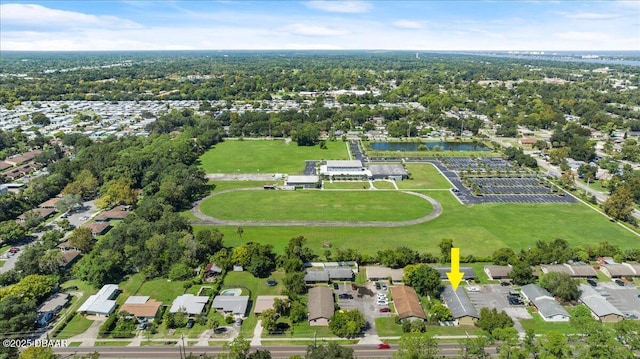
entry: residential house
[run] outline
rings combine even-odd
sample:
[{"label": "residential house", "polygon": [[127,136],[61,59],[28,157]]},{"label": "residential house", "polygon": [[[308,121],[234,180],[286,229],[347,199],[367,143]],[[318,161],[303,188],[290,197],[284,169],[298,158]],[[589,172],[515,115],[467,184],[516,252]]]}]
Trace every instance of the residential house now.
[{"label": "residential house", "polygon": [[597,274],[595,270],[592,266],[583,264],[581,265],[559,264],[561,265],[541,265],[540,267],[542,272],[545,274],[553,272],[565,273],[569,275],[574,278],[597,278]]},{"label": "residential house", "polygon": [[569,313],[558,303],[548,291],[535,284],[528,284],[521,287],[521,291],[524,298],[532,304],[545,321],[556,322],[569,321],[570,317]]},{"label": "residential house", "polygon": [[275,299],[279,299],[284,301],[288,300],[288,296],[274,295],[260,295],[256,297],[256,301],[253,312],[258,316],[265,310],[270,309],[274,309]]},{"label": "residential house", "polygon": [[401,320],[421,320],[423,321],[427,319],[426,315],[416,292],[412,287],[404,285],[400,285],[391,287],[391,292],[396,312],[398,316]]},{"label": "residential house", "polygon": [[92,223],[87,223],[83,225],[85,227],[90,229],[93,236],[106,234],[112,227],[108,222],[90,222]]},{"label": "residential house", "polygon": [[47,325],[58,314],[60,310],[66,306],[69,301],[70,294],[64,293],[59,292],[52,295],[48,298],[38,307],[37,312],[37,316],[36,321],[38,325],[42,327]]},{"label": "residential house", "polygon": [[479,318],[478,313],[468,297],[463,287],[459,286],[455,292],[451,286],[446,286],[442,293],[441,297],[451,312],[454,319],[457,320],[459,325],[473,326]]},{"label": "residential house", "polygon": [[492,265],[484,266],[484,271],[487,275],[490,280],[499,280],[510,279],[509,275],[512,270],[512,267],[508,265],[506,266]]},{"label": "residential house", "polygon": [[117,284],[107,284],[100,289],[97,294],[89,296],[89,297],[79,308],[77,312],[87,315],[95,315],[99,317],[106,317],[113,313],[116,307],[116,301],[114,300],[120,292]]},{"label": "residential house", "polygon": [[249,301],[249,296],[217,295],[219,296],[214,297],[211,307],[225,314],[232,314],[239,317],[245,317]]},{"label": "residential house", "polygon": [[174,300],[170,309],[169,310],[170,313],[174,313],[183,312],[189,315],[198,315],[202,313],[204,309],[206,304],[209,300],[209,296],[197,296],[190,294],[185,294],[180,296],[179,296]]},{"label": "residential house", "polygon": [[403,281],[404,271],[403,269],[395,269],[387,267],[381,266],[366,266],[366,272],[367,280],[372,281],[386,281],[391,277],[391,283],[400,283]]},{"label": "residential house", "polygon": [[124,303],[120,309],[120,313],[125,312],[130,314],[136,317],[139,322],[152,322],[157,314],[159,309],[163,303],[149,298],[149,296],[130,296]]},{"label": "residential house", "polygon": [[619,310],[604,297],[593,288],[590,286],[584,284],[580,284],[579,289],[582,291],[579,300],[589,308],[593,317],[602,322],[616,322],[622,320],[624,317],[623,313]]},{"label": "residential house", "polygon": [[334,313],[334,302],[333,289],[326,287],[314,287],[309,290],[308,299],[308,307],[309,313],[308,318],[310,326],[328,326],[330,320]]}]

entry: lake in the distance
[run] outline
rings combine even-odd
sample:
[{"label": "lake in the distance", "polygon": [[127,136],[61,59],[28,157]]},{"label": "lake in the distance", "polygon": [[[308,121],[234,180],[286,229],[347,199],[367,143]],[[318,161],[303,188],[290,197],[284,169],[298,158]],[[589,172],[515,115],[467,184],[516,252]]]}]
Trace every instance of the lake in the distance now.
[{"label": "lake in the distance", "polygon": [[438,141],[436,142],[371,142],[370,146],[373,150],[382,151],[418,151],[418,148],[421,144],[426,146],[429,150],[433,150],[434,147],[438,146],[446,151],[487,151],[491,150],[482,143],[454,142],[444,142]]}]

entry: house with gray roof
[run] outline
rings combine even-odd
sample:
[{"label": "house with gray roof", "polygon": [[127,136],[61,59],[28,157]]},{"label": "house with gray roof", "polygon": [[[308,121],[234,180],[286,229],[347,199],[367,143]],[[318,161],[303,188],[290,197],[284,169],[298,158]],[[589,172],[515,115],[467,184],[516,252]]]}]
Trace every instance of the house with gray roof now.
[{"label": "house with gray roof", "polygon": [[[463,279],[466,280],[472,280],[476,278],[476,274],[474,270],[470,267],[460,267],[460,272],[464,272]],[[451,267],[435,267],[434,269],[438,271],[440,275],[442,280],[448,280],[447,272],[451,272]]]},{"label": "house with gray roof", "polygon": [[205,306],[209,299],[209,296],[197,296],[190,294],[183,294],[185,295],[178,296],[173,302],[171,307],[168,312],[172,313],[183,312],[189,315],[197,315],[202,313]]},{"label": "house with gray roof", "polygon": [[564,273],[569,275],[574,278],[596,278],[597,274],[594,268],[589,265],[578,265],[561,264],[557,265],[540,265],[541,271],[545,274],[555,272]]},{"label": "house with gray roof", "polygon": [[91,295],[77,310],[77,312],[88,315],[95,315],[99,317],[106,317],[113,313],[116,307],[116,301],[114,300],[120,292],[117,284],[106,284],[95,295]]},{"label": "house with gray roof", "polygon": [[307,268],[304,279],[306,284],[319,283],[327,283],[333,280],[352,281],[354,274],[352,269],[348,267],[326,267],[322,269]]},{"label": "house with gray roof", "polygon": [[333,289],[326,287],[314,287],[309,290],[308,301],[308,318],[310,326],[328,326],[330,320],[334,313],[334,302]]},{"label": "house with gray roof", "polygon": [[619,310],[604,297],[593,288],[589,286],[581,283],[579,287],[582,293],[579,300],[589,308],[594,318],[602,322],[616,322],[622,320],[624,317],[623,313]]},{"label": "house with gray roof", "polygon": [[468,297],[463,287],[459,286],[455,292],[451,286],[445,286],[444,290],[441,295],[441,297],[451,312],[455,320],[457,320],[459,325],[466,325],[473,326],[479,318],[478,313]]},{"label": "house with gray roof", "polygon": [[507,266],[493,265],[484,266],[484,271],[487,275],[490,280],[497,280],[508,279],[509,275],[512,270],[512,267],[508,265]]},{"label": "house with gray roof", "polygon": [[552,322],[569,321],[570,317],[569,313],[560,305],[548,291],[535,284],[528,284],[521,287],[521,291],[524,298],[535,307],[544,320]]},{"label": "house with gray roof", "polygon": [[249,296],[239,296],[221,295],[214,297],[211,307],[223,313],[228,314],[233,314],[237,316],[244,317],[246,313],[249,301]]}]

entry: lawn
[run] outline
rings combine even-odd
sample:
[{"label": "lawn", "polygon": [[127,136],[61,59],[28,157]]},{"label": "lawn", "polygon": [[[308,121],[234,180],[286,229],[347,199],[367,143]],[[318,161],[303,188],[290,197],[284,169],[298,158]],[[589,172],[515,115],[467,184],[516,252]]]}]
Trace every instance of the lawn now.
[{"label": "lawn", "polygon": [[[244,226],[242,242],[236,233],[236,227],[218,227],[224,234],[224,245],[234,246],[251,241],[273,245],[277,252],[282,253],[289,239],[301,235],[306,237],[308,246],[320,256],[328,249],[322,246],[326,241],[332,245],[331,251],[337,249],[356,248],[363,254],[373,255],[381,249],[394,248],[404,245],[421,252],[439,253],[438,243],[444,238],[452,238],[455,245],[461,248],[461,255],[473,254],[477,256],[490,256],[497,248],[508,247],[517,251],[528,248],[540,240],[549,241],[559,237],[567,240],[572,246],[592,244],[605,240],[622,248],[640,248],[640,238],[582,204],[499,204],[462,205],[448,191],[425,191],[424,193],[440,202],[444,209],[443,214],[431,221],[412,226],[388,228],[346,227],[261,227]],[[204,227],[195,225],[196,230]]]},{"label": "lawn", "polygon": [[411,179],[397,182],[398,187],[401,189],[448,189],[452,187],[450,183],[445,176],[444,176],[438,171],[436,167],[431,164],[423,164],[407,163],[406,168],[410,175]]},{"label": "lawn", "polygon": [[91,325],[94,322],[88,319],[81,315],[76,314],[73,318],[56,337],[56,339],[67,339],[74,336],[85,332]]},{"label": "lawn", "polygon": [[122,292],[117,298],[116,300],[119,305],[123,305],[126,300],[130,296],[136,295],[136,294],[143,284],[144,282],[144,277],[142,273],[133,274],[128,276],[125,280],[119,283],[119,288]]},{"label": "lawn", "polygon": [[224,288],[231,288],[238,287],[242,288],[244,293],[246,290],[250,291],[250,306],[248,309],[250,313],[248,317],[244,321],[241,328],[241,334],[247,338],[252,337],[254,329],[257,323],[257,319],[252,309],[252,306],[258,294],[261,295],[280,295],[283,289],[282,282],[284,275],[284,271],[279,271],[273,272],[269,278],[274,279],[279,283],[275,286],[266,286],[267,279],[263,278],[257,278],[248,272],[228,272],[225,278],[223,285]]},{"label": "lawn", "polygon": [[287,143],[283,140],[255,140],[234,141],[230,140],[218,144],[206,152],[200,157],[201,167],[206,173],[275,173],[302,174],[305,164],[304,160],[344,160],[349,159],[347,148],[348,143],[340,141],[326,141],[326,149],[320,149],[319,145],[313,146],[298,146],[293,142]]},{"label": "lawn", "polygon": [[390,189],[395,190],[396,188],[392,182],[386,181],[375,181],[374,184],[375,189],[384,190]]},{"label": "lawn", "polygon": [[420,218],[432,212],[432,205],[420,197],[396,191],[326,191],[302,190],[300,191],[240,191],[227,193],[209,198],[203,201],[201,208],[202,212],[220,219],[265,220],[367,221],[402,221]]},{"label": "lawn", "polygon": [[369,189],[370,185],[368,181],[342,181],[334,182],[324,181],[324,190],[343,189],[355,189],[360,190],[365,189]]},{"label": "lawn", "polygon": [[170,305],[177,296],[181,295],[185,292],[184,281],[172,281],[161,278],[144,282],[135,295],[144,295],[156,300],[163,302],[164,305]]},{"label": "lawn", "polygon": [[126,346],[132,343],[130,342],[132,341],[117,341],[111,340],[113,341],[96,341],[94,345],[94,346],[98,347],[102,347],[121,346]]},{"label": "lawn", "polygon": [[375,319],[375,323],[377,332],[380,337],[391,337],[400,336],[404,334],[402,330],[402,324],[395,324],[395,316],[390,316],[388,317],[379,317]]},{"label": "lawn", "polygon": [[546,334],[550,332],[558,332],[564,334],[576,334],[577,332],[576,328],[570,325],[569,322],[547,322],[537,313],[535,313],[531,307],[527,308],[533,319],[521,319],[520,322],[524,329],[527,330],[532,329],[535,334]]}]

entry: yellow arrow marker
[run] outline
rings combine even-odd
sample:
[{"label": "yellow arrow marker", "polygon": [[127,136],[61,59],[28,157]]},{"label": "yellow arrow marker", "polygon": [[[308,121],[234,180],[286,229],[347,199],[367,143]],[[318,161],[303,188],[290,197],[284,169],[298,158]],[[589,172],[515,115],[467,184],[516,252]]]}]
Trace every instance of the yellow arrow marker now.
[{"label": "yellow arrow marker", "polygon": [[464,273],[460,272],[460,268],[459,261],[460,255],[459,248],[451,248],[451,272],[446,273],[449,280],[454,291],[456,291],[463,277]]}]

